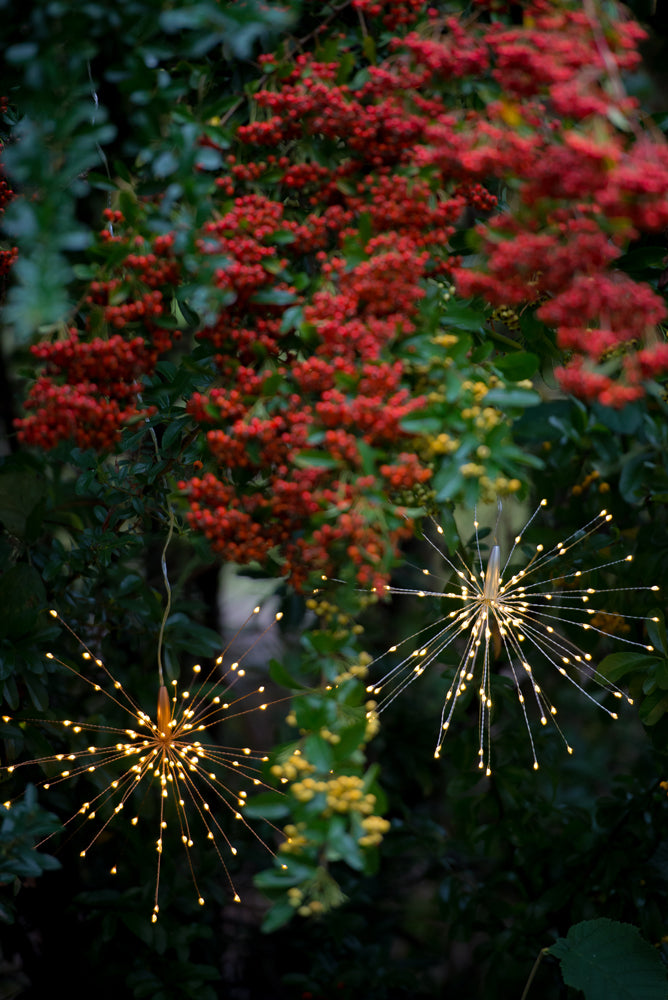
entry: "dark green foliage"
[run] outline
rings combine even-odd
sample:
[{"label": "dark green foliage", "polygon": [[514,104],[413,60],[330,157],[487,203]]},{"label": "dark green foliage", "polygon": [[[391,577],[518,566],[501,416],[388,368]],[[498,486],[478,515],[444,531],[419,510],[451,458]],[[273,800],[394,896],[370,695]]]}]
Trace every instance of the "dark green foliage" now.
[{"label": "dark green foliage", "polygon": [[[543,495],[550,504],[524,537],[525,554],[566,537],[605,507],[615,515],[611,527],[572,555],[574,571],[633,554],[634,560],[596,574],[609,613],[635,616],[628,637],[655,649],[625,648],[609,635],[592,636],[591,651],[604,676],[628,689],[635,702],[614,722],[562,681],[553,690],[572,758],[554,728],[534,727],[540,770],[534,773],[525,723],[507,671],[494,671],[493,778],[481,781],[477,770],[478,716],[475,691],[461,701],[440,762],[432,760],[441,704],[462,650],[454,648],[384,713],[378,736],[368,731],[366,678],[349,670],[450,610],[405,596],[364,607],[366,595],[334,580],[316,597],[294,593],[256,564],[224,577],[222,598],[274,601],[284,611],[277,648],[259,645],[248,670],[279,701],[261,719],[239,718],[220,742],[266,750],[265,788],[249,798],[245,816],[277,856],[274,861],[252,832],[233,826],[241,850],[227,865],[243,902],[235,906],[217,855],[199,843],[193,857],[206,907],[200,908],[178,835],[162,859],[160,920],[152,925],[158,811],[151,795],[142,802],[143,831],[115,818],[83,861],[84,834],[62,825],[112,777],[95,775],[37,790],[20,771],[1,773],[0,801],[19,797],[9,812],[0,806],[0,960],[16,963],[7,989],[28,1000],[66,989],[69,996],[276,1000],[507,999],[521,996],[537,955],[544,952],[528,997],[657,1000],[666,995],[668,884],[668,648],[663,617],[668,586],[668,410],[664,388],[619,411],[556,396],[549,372],[557,349],[528,308],[519,318],[519,341],[493,335],[480,303],[453,299],[444,310],[441,285],[428,279],[420,315],[424,327],[401,348],[419,365],[433,354],[428,335],[442,328],[459,332],[451,353],[459,378],[432,374],[445,393],[404,423],[415,437],[449,428],[461,438],[456,462],[437,459],[429,504],[443,529],[443,548],[475,558],[473,511],[480,487],[458,471],[481,442],[460,416],[460,378],[495,370],[508,382],[533,379],[535,387],[493,388],[484,399],[505,414],[489,439],[494,470],[521,479],[518,501],[507,502],[498,531],[506,544]],[[21,197],[7,207],[4,235],[21,248],[4,308],[4,349],[18,399],[36,369],[24,346],[35,334],[52,335],[77,309],[86,284],[119,262],[114,243],[92,246],[105,206],[119,207],[139,232],[175,230],[186,268],[183,284],[174,289],[169,322],[191,333],[232,302],[210,280],[218,261],[197,258],[193,235],[212,212],[212,181],[233,143],[215,126],[220,150],[196,144],[213,119],[245,120],[246,99],[271,72],[255,61],[280,35],[286,65],[324,17],[335,29],[318,48],[321,59],[337,59],[353,90],[364,80],[353,51],[340,51],[361,29],[351,5],[199,2],[0,0],[4,31],[4,162]],[[0,462],[0,684],[2,766],[69,750],[55,719],[72,718],[122,728],[126,723],[91,687],[43,654],[81,665],[78,643],[47,614],[53,606],[149,712],[155,712],[157,639],[164,623],[162,657],[168,684],[220,652],[219,569],[203,537],[189,533],[177,485],[202,457],[202,442],[183,402],[218,379],[210,348],[191,339],[160,362],[142,394],[158,413],[126,431],[118,453],[108,458],[63,444],[50,454],[17,450],[13,434]],[[362,813],[328,811],[327,789],[300,800],[276,776],[297,750],[312,764],[314,781],[354,778],[390,826],[381,843],[363,845]],[[426,518],[396,564],[395,587],[418,587],[425,566],[446,585],[452,574],[427,543],[434,529]],[[307,355],[314,337],[290,291],[266,290],[263,303],[284,306],[284,333]],[[657,286],[665,265],[665,247],[640,243],[618,263]],[[315,439],[295,463],[329,468],[336,464]],[[281,830],[292,823],[308,843],[296,854],[279,850]],[[349,264],[362,259],[369,219],[345,245]],[[390,37],[384,29],[359,42],[370,61]],[[293,282],[298,291],[313,287],[313,261],[307,258]],[[172,587],[168,616],[162,558],[173,513],[177,526],[164,559]],[[476,235],[462,228],[451,250],[471,255]],[[314,136],[303,157],[337,158]],[[490,546],[496,508],[479,534],[483,558]],[[54,766],[37,764],[28,779],[39,784]],[[330,601],[333,617],[308,604]],[[423,507],[407,506],[407,517],[421,518]],[[658,595],[632,589],[657,584]]]},{"label": "dark green foliage", "polygon": [[664,1000],[668,993],[668,980],[665,968],[656,951],[640,937],[636,927],[604,919],[582,922],[571,928],[566,938],[558,940],[549,950],[551,954],[560,959],[565,983],[584,992],[586,1000]]}]

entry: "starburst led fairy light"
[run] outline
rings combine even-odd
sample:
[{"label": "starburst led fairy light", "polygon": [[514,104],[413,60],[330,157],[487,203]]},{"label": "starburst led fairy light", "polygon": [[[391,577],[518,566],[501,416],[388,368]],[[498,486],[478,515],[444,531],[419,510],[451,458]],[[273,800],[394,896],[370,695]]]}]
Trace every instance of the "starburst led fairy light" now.
[{"label": "starburst led fairy light", "polygon": [[[157,789],[159,801],[156,878],[152,921],[158,920],[162,856],[168,835],[169,801],[199,904],[206,903],[198,887],[192,850],[199,834],[217,852],[235,902],[240,901],[225,859],[238,853],[220,813],[245,826],[272,856],[276,854],[243,816],[248,790],[235,790],[241,784],[275,790],[261,778],[266,757],[248,747],[235,748],[218,744],[207,733],[212,727],[269,707],[263,685],[241,693],[235,691],[246,672],[242,662],[283,615],[280,611],[255,637],[238,660],[226,666],[226,655],[261,609],[256,605],[207,672],[198,664],[193,666],[191,688],[179,691],[176,679],[171,682],[171,693],[165,682],[162,659],[163,636],[172,601],[165,559],[174,523],[170,512],[170,529],[162,555],[162,568],[167,597],[157,646],[158,682],[157,708],[153,717],[142,709],[118,679],[54,609],[49,612],[81,645],[85,670],[73,665],[48,652],[44,656],[73,673],[128,716],[130,722],[125,728],[68,720],[48,722],[78,739],[91,738],[90,745],[0,768],[0,773],[9,774],[36,765],[57,774],[36,783],[45,790],[97,770],[115,777],[65,821],[65,827],[99,820],[79,854],[83,858],[118,814],[131,812],[130,824],[137,826],[141,821],[140,801],[151,786]],[[14,800],[2,803],[9,810]],[[12,717],[1,717],[6,724]]]},{"label": "starburst led fairy light", "polygon": [[[44,655],[72,672],[128,715],[132,723],[124,728],[67,720],[49,723],[74,734],[87,734],[94,742],[84,747],[4,767],[7,775],[35,764],[47,769],[58,767],[58,774],[37,784],[45,789],[99,770],[118,773],[97,795],[86,801],[65,822],[65,826],[97,820],[99,811],[106,813],[79,853],[83,859],[115,817],[123,811],[132,813],[130,822],[134,827],[140,822],[139,807],[131,808],[143,795],[149,783],[157,787],[159,800],[159,825],[156,843],[157,859],[153,921],[157,921],[163,849],[168,827],[167,803],[170,799],[199,905],[205,902],[197,883],[192,852],[199,831],[214,848],[223,867],[235,902],[240,901],[224,858],[238,853],[218,814],[222,810],[246,827],[271,854],[275,854],[242,816],[248,792],[232,788],[244,780],[252,787],[266,787],[262,777],[262,765],[268,758],[245,747],[237,749],[217,744],[206,733],[211,727],[249,713],[268,709],[268,702],[256,700],[265,696],[264,685],[239,695],[233,690],[245,673],[242,661],[281,615],[280,611],[240,658],[219,674],[219,669],[224,663],[225,650],[206,674],[198,663],[192,669],[192,689],[179,691],[177,680],[171,681],[171,695],[164,682],[158,687],[157,709],[154,718],[140,708],[123,685],[54,610],[50,612],[83,646],[82,659],[88,665],[93,664],[101,676],[99,681],[49,652]],[[230,642],[234,641],[261,608],[257,606]],[[12,800],[4,802],[5,809],[11,808]]]},{"label": "starburst led fairy light", "polygon": [[[488,777],[491,773],[492,672],[497,649],[502,649],[515,686],[530,742],[534,769],[539,767],[530,721],[531,708],[526,700],[534,702],[542,726],[551,721],[563,738],[568,752],[573,752],[556,720],[557,710],[535,676],[535,667],[545,663],[612,718],[617,719],[617,713],[597,700],[583,685],[591,678],[618,700],[633,701],[594,668],[591,654],[584,651],[563,632],[562,624],[613,637],[596,623],[595,614],[607,614],[591,604],[597,595],[630,590],[658,591],[658,586],[597,589],[583,585],[590,570],[561,571],[560,565],[566,554],[613,519],[605,509],[580,529],[548,550],[539,543],[523,568],[509,571],[509,564],[526,531],[547,501],[543,500],[516,537],[503,567],[496,533],[485,567],[481,553],[477,519],[474,523],[479,569],[469,566],[460,555],[458,565],[431,539],[426,539],[454,575],[459,589],[436,590],[384,587],[384,594],[412,595],[419,598],[449,598],[460,606],[389,649],[370,664],[386,663],[398,653],[401,659],[375,684],[368,685],[367,691],[380,699],[375,711],[382,712],[454,642],[463,643],[464,647],[442,707],[435,757],[439,758],[459,698],[474,684],[479,700],[478,766]],[[652,652],[653,646],[614,635],[615,641]],[[599,571],[633,560],[629,555],[595,567]],[[646,621],[647,617],[623,615],[624,620]],[[426,577],[436,579],[428,569],[421,570]],[[436,524],[439,536],[444,530]]]}]

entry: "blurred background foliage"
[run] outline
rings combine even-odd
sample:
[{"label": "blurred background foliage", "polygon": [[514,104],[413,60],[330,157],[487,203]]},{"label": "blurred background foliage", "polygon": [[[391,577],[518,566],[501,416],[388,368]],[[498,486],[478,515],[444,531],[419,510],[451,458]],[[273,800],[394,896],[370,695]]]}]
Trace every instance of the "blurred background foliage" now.
[{"label": "blurred background foliage", "polygon": [[[77,645],[46,613],[52,605],[151,711],[155,701],[155,650],[165,605],[161,560],[171,506],[180,523],[167,555],[173,606],[165,628],[164,657],[170,679],[186,673],[195,660],[214,657],[245,614],[241,606],[260,597],[285,613],[280,625],[252,651],[248,671],[271,680],[273,697],[297,696],[224,737],[271,753],[265,776],[278,790],[259,794],[246,811],[275,850],[280,840],[264,819],[289,832],[277,866],[254,837],[246,835],[232,871],[243,904],[234,906],[215,854],[197,853],[198,881],[206,888],[207,908],[198,908],[185,860],[176,844],[163,885],[160,922],[150,924],[156,844],[128,825],[106,831],[82,864],[78,839],[64,832],[34,850],[88,795],[86,781],[44,792],[3,776],[0,799],[22,796],[0,822],[0,998],[41,998],[61,984],[71,995],[292,1000],[296,998],[520,997],[537,956],[578,923],[604,917],[636,926],[662,957],[668,956],[668,795],[668,647],[661,621],[654,628],[652,654],[622,655],[605,635],[593,650],[610,678],[629,684],[636,703],[614,723],[567,687],[559,693],[560,721],[576,751],[571,758],[552,729],[535,734],[541,769],[535,773],[514,688],[499,677],[493,777],[482,783],[472,765],[477,748],[477,706],[462,706],[440,762],[432,760],[444,677],[428,674],[375,725],[365,688],[369,659],[432,619],[435,608],[406,595],[373,606],[347,581],[309,598],[256,570],[223,573],[203,537],[187,530],[177,483],[202,455],[182,401],[211,377],[208,357],[184,351],[145,387],[158,415],[124,433],[122,449],[110,458],[63,443],[50,453],[20,447],[11,426],[36,368],[27,345],[54,332],[77,307],[85,284],[108,265],[97,239],[103,209],[120,207],[137,231],[193,233],[214,211],[211,177],[263,78],[260,52],[335,51],[342,37],[371,49],[371,36],[349,4],[128,0],[116,3],[0,0],[5,61],[0,89],[9,101],[2,118],[4,170],[20,195],[2,217],[5,242],[20,251],[4,290],[2,413],[5,429],[0,467],[0,685],[5,762],[57,752],[63,744],[48,719],[78,717],[110,722],[93,691],[42,655],[48,649],[71,661]],[[504,353],[495,342],[494,370],[510,381],[533,378],[535,388],[495,400],[509,419],[496,446],[500,471],[519,478],[522,490],[506,503],[501,528],[505,547],[542,496],[549,504],[525,540],[550,544],[578,529],[604,506],[615,515],[611,530],[581,556],[589,562],[632,553],[635,558],[608,587],[658,584],[657,617],[668,585],[668,460],[665,386],[619,411],[566,398],[539,376],[555,346],[533,338],[528,315],[522,332],[533,351]],[[444,458],[430,502],[450,550],[472,551],[475,489]],[[668,121],[662,61],[666,43],[666,13],[639,1],[636,14],[652,27],[645,69],[629,82],[663,129]],[[460,334],[458,370],[462,378],[488,363],[490,326],[479,304],[456,301],[448,305],[446,327]],[[629,249],[625,267],[658,288],[667,248],[655,237]],[[409,540],[391,581],[397,588],[417,586],[415,566],[441,572],[424,537]],[[212,300],[204,271],[194,264],[179,323],[193,329]],[[538,968],[531,992],[550,1000],[575,995],[552,954]],[[629,590],[607,595],[611,614],[654,614],[646,596]],[[436,324],[443,290],[433,281],[423,306],[424,323]],[[216,150],[196,143],[215,117]],[[423,417],[447,423],[456,405]],[[385,46],[390,36],[376,25],[373,45]],[[455,653],[441,665],[446,678],[456,664]],[[121,856],[123,878],[108,875]],[[495,507],[478,515],[493,524]],[[462,232],[458,252],[471,250]],[[446,14],[465,5],[440,4]]]}]

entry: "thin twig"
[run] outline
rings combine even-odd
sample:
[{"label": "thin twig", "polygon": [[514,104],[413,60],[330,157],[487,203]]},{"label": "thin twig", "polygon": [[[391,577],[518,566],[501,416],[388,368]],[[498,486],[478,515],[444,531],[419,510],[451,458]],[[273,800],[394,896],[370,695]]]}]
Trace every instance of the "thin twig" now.
[{"label": "thin twig", "polygon": [[530,987],[542,960],[549,952],[549,948],[543,948],[539,953],[532,968],[528,979],[526,983],[522,994],[519,1000],[526,1000]]}]

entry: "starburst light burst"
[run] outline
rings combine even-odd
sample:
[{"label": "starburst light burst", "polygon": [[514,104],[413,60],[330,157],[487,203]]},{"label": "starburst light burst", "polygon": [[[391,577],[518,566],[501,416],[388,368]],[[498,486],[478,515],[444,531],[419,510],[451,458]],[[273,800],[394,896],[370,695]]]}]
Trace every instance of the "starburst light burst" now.
[{"label": "starburst light burst", "polygon": [[[498,651],[503,651],[504,665],[512,677],[530,741],[534,770],[539,767],[530,720],[533,701],[541,726],[552,722],[564,741],[568,754],[573,752],[556,719],[557,710],[535,676],[535,667],[543,664],[554,671],[615,720],[618,712],[605,706],[587,690],[586,685],[593,680],[617,700],[633,701],[595,669],[591,657],[565,634],[562,625],[577,626],[585,632],[595,632],[631,647],[652,651],[653,646],[614,635],[600,626],[607,614],[591,605],[597,596],[628,590],[658,591],[658,586],[597,589],[583,585],[590,570],[561,570],[566,554],[613,519],[605,509],[578,531],[548,550],[539,543],[523,567],[513,570],[508,567],[525,531],[548,501],[544,499],[516,537],[509,556],[502,566],[500,547],[494,539],[485,566],[481,555],[478,520],[474,521],[478,562],[478,571],[459,555],[456,563],[433,541],[426,539],[454,575],[458,589],[437,590],[399,588],[385,585],[384,594],[411,595],[420,598],[449,598],[460,606],[392,647],[370,664],[386,663],[398,653],[400,660],[376,683],[366,689],[380,700],[375,711],[382,712],[455,642],[463,650],[443,703],[434,758],[439,757],[454,714],[456,702],[474,684],[479,702],[478,735],[478,766],[488,777],[491,773],[492,674]],[[594,567],[598,571],[632,561],[631,554]],[[643,616],[623,615],[622,619],[650,620]],[[421,570],[426,577],[436,579],[429,569]],[[444,530],[435,523],[439,536]]]},{"label": "starburst light burst", "polygon": [[[171,681],[171,693],[164,683],[159,685],[155,717],[145,712],[116,677],[53,609],[50,613],[80,642],[85,669],[80,669],[47,652],[45,656],[71,671],[129,716],[130,724],[124,728],[68,720],[47,723],[93,742],[85,747],[0,768],[6,775],[39,764],[47,773],[55,768],[55,776],[36,783],[46,789],[102,769],[106,779],[114,771],[116,776],[66,820],[64,825],[95,826],[79,854],[83,859],[112,821],[123,812],[134,827],[141,823],[141,799],[150,788],[157,790],[159,809],[153,923],[158,919],[162,858],[169,839],[168,822],[177,826],[199,905],[206,903],[197,884],[193,849],[199,836],[218,854],[235,903],[240,901],[225,860],[238,852],[224,825],[223,814],[246,827],[273,856],[274,852],[249,824],[243,814],[248,792],[234,789],[243,782],[251,788],[265,787],[261,769],[268,758],[247,747],[239,748],[218,745],[207,733],[208,728],[252,712],[267,710],[264,685],[242,694],[235,691],[245,674],[243,661],[261,638],[282,617],[280,612],[236,661],[225,667],[225,653],[260,609],[256,606],[211,668],[206,672],[198,663],[192,669],[191,689],[179,691],[177,681]],[[2,803],[9,810],[14,800]],[[115,864],[110,873],[118,873]]]}]

